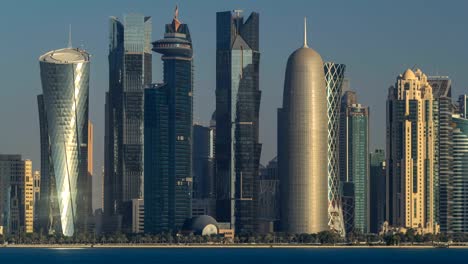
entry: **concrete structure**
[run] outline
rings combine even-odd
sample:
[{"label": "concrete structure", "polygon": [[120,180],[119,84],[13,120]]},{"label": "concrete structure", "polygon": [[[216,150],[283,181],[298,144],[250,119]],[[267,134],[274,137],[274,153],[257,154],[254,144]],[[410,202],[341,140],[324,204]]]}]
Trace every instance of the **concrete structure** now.
[{"label": "concrete structure", "polygon": [[304,45],[292,53],[288,60],[286,68],[283,101],[283,106],[278,111],[278,163],[280,179],[281,207],[281,231],[292,233],[315,233],[329,229],[328,225],[327,164],[327,99],[322,57],[315,51],[307,46],[306,29],[304,29]]},{"label": "concrete structure", "polygon": [[132,232],[135,233],[143,233],[144,231],[144,219],[145,215],[144,200],[142,199],[133,199],[132,202]]},{"label": "concrete structure", "polygon": [[66,236],[72,236],[78,229],[85,230],[87,218],[91,213],[91,197],[89,197],[87,168],[88,136],[88,119],[89,69],[90,65],[89,54],[84,50],[69,47],[64,49],[54,50],[46,53],[39,58],[43,94],[38,98],[41,132],[41,188],[42,192],[40,205],[41,217],[41,227],[45,232],[54,233],[60,233]]},{"label": "concrete structure", "polygon": [[342,90],[345,68],[346,68],[344,64],[336,64],[332,62],[328,62],[324,65],[327,99],[327,116],[328,138],[327,142],[328,156],[328,196],[329,206],[328,204],[329,223],[330,229],[335,230],[343,236],[345,236],[345,231],[341,201],[339,178],[339,153],[338,149],[339,145],[339,136],[340,106]]},{"label": "concrete structure", "polygon": [[113,216],[122,216],[122,227],[125,232],[131,232],[131,199],[143,199],[144,195],[143,168],[143,128],[144,117],[143,110],[144,88],[152,83],[152,62],[151,43],[152,21],[151,17],[140,14],[129,14],[124,16],[123,22],[114,16],[109,19],[109,90],[106,94],[105,115],[105,123],[104,154],[105,158],[104,197],[104,214],[108,217],[114,218],[111,222],[118,218]]},{"label": "concrete structure", "polygon": [[33,216],[34,211],[32,163],[30,160],[22,160],[21,155],[6,155],[0,154],[0,226],[4,234],[15,234],[15,235],[33,232],[34,217]]},{"label": "concrete structure", "polygon": [[387,218],[392,226],[398,226],[417,229],[427,233],[438,233],[438,226],[435,216],[434,168],[435,146],[434,142],[435,130],[433,112],[433,101],[432,88],[428,82],[425,74],[419,69],[414,72],[410,68],[398,77],[395,85],[389,88],[387,104],[387,162],[388,168],[387,181]]},{"label": "concrete structure", "polygon": [[259,88],[259,66],[260,62],[259,39],[259,14],[254,12],[245,20],[239,9],[234,11],[218,12],[216,18],[216,25],[217,29],[216,40],[216,143],[215,151],[216,155],[217,220],[221,222],[230,222],[235,232],[253,232],[257,227],[257,197],[258,191],[257,180],[262,146],[259,142],[259,114],[261,95]]},{"label": "concrete structure", "polygon": [[178,10],[177,7],[171,24],[166,24],[164,38],[153,43],[153,50],[161,54],[164,66],[164,83],[160,85],[154,84],[149,88],[145,89],[144,106],[144,149],[145,169],[144,173],[145,187],[145,232],[154,233],[172,230],[179,230],[187,218],[191,217],[192,181],[192,152],[193,136],[192,132],[193,118],[193,54],[191,37],[188,25],[180,22],[178,18]]}]

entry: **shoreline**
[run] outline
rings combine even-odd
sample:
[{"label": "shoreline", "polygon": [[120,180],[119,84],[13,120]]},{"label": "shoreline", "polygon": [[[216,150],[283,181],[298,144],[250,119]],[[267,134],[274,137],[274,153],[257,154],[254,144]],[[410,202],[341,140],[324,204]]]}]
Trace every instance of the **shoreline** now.
[{"label": "shoreline", "polygon": [[[373,246],[365,245],[284,245],[264,244],[250,245],[228,244],[213,245],[197,244],[188,245],[178,244],[97,244],[91,245],[93,244],[13,244],[11,245],[1,245],[0,248],[35,248],[58,249],[84,249],[99,248],[103,249],[108,248],[152,248],[156,249],[169,248],[173,248],[177,249],[182,248],[198,248],[221,249],[229,248],[238,249],[254,249],[258,248],[265,249],[269,248],[274,249],[284,249],[288,248],[305,249],[377,249],[438,249],[431,245],[405,245],[395,246],[377,245]],[[468,245],[451,245],[448,249],[468,249]]]}]

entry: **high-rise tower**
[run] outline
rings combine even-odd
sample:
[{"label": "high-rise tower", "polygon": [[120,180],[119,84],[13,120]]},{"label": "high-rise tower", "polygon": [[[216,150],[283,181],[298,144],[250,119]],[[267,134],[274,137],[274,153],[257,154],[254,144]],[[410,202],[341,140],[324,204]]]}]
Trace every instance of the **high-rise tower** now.
[{"label": "high-rise tower", "polygon": [[347,232],[357,231],[365,233],[369,231],[369,155],[368,149],[369,131],[369,108],[357,103],[355,93],[351,91],[347,91],[344,95],[342,101],[340,117],[340,157],[340,163],[341,183],[343,190],[343,206],[345,227]]},{"label": "high-rise tower", "polygon": [[77,48],[65,48],[48,52],[39,58],[43,94],[38,97],[41,132],[41,203],[42,229],[51,233],[60,233],[66,236],[72,236],[75,232],[84,230],[88,216],[88,212],[91,205],[91,197],[89,197],[87,164],[88,137],[89,53]]},{"label": "high-rise tower", "polygon": [[304,29],[304,45],[292,53],[287,61],[283,99],[283,107],[278,110],[278,167],[280,178],[281,220],[281,228],[284,232],[295,233],[315,233],[329,229],[328,225],[327,164],[327,99],[325,79],[322,58],[317,52],[307,46],[306,29]]},{"label": "high-rise tower", "polygon": [[387,181],[388,196],[387,201],[387,217],[391,225],[417,229],[423,232],[432,233],[439,232],[435,217],[434,170],[434,137],[435,133],[433,113],[433,99],[432,88],[428,82],[425,74],[419,69],[414,72],[410,68],[398,77],[395,86],[390,87],[387,102]]},{"label": "high-rise tower", "polygon": [[339,153],[338,149],[339,143],[339,133],[340,105],[345,68],[345,64],[336,64],[332,62],[328,62],[324,64],[327,99],[327,116],[328,138],[327,142],[328,152],[328,157],[327,161],[328,167],[328,198],[329,204],[328,209],[329,225],[331,229],[335,230],[344,236],[345,234],[339,182]]},{"label": "high-rise tower", "polygon": [[110,24],[109,53],[108,57],[109,65],[109,90],[106,94],[105,117],[105,177],[104,181],[105,193],[104,211],[107,216],[123,215],[123,227],[126,231],[130,231],[131,225],[131,200],[143,198],[143,99],[143,89],[152,83],[152,68],[151,40],[152,22],[151,18],[140,14],[129,14],[124,17],[123,23],[115,17],[110,17]]},{"label": "high-rise tower", "polygon": [[145,169],[145,194],[144,198],[145,210],[144,228],[145,232],[154,233],[180,229],[186,219],[191,217],[192,179],[192,125],[193,113],[192,109],[193,101],[193,76],[192,43],[188,25],[180,22],[178,18],[178,7],[171,24],[166,24],[164,38],[153,43],[153,50],[161,54],[164,66],[164,83],[160,85],[155,84],[149,88],[145,89],[144,145]]},{"label": "high-rise tower", "polygon": [[453,148],[452,144],[453,140],[452,115],[454,111],[451,95],[452,91],[451,84],[451,79],[447,76],[428,76],[427,81],[432,88],[433,100],[434,144],[434,203],[434,210],[436,222],[440,225],[441,232],[445,232],[449,231],[450,211],[450,206],[452,198],[452,186],[451,181],[453,177]]},{"label": "high-rise tower", "polygon": [[256,230],[256,222],[257,190],[261,149],[259,141],[259,112],[261,93],[259,89],[259,63],[260,59],[259,44],[259,14],[254,12],[244,21],[240,10],[217,13],[216,89],[216,153],[217,211],[216,215],[219,222],[228,222],[238,232]]},{"label": "high-rise tower", "polygon": [[454,115],[452,120],[453,132],[453,175],[451,183],[452,185],[451,213],[449,225],[449,231],[453,233],[468,233],[468,202],[466,198],[468,194],[468,119],[464,118],[459,115]]}]

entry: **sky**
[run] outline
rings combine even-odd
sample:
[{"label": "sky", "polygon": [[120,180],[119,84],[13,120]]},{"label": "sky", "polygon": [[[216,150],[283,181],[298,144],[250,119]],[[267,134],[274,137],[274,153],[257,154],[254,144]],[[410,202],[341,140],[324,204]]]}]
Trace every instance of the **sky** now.
[{"label": "sky", "polygon": [[[357,92],[359,103],[370,106],[370,150],[385,148],[385,104],[388,87],[394,84],[397,76],[407,68],[418,67],[428,75],[443,75],[452,78],[454,98],[468,91],[468,0],[399,0],[385,1],[363,0],[287,0],[181,0],[177,1],[157,0],[82,0],[78,1],[58,0],[2,0],[0,4],[0,111],[0,154],[22,154],[24,158],[31,159],[35,170],[40,170],[39,124],[36,97],[41,91],[38,57],[45,52],[68,46],[68,25],[72,25],[73,46],[85,48],[91,55],[90,106],[90,119],[94,124],[94,207],[100,204],[101,169],[103,164],[104,126],[104,96],[108,88],[108,61],[109,17],[133,13],[142,13],[153,18],[153,40],[162,39],[165,24],[171,22],[175,5],[179,4],[179,16],[181,21],[189,25],[194,47],[194,122],[207,124],[215,107],[215,74],[216,12],[239,9],[247,16],[253,11],[260,12],[260,87],[262,94],[260,117],[260,140],[263,145],[261,161],[263,165],[276,156],[277,108],[281,107],[286,62],[289,55],[303,44],[303,18],[308,17],[308,45],[321,54],[323,60],[346,64],[346,76],[350,81],[350,87]],[[153,53],[153,82],[160,82],[162,78],[162,64],[159,54]]]}]

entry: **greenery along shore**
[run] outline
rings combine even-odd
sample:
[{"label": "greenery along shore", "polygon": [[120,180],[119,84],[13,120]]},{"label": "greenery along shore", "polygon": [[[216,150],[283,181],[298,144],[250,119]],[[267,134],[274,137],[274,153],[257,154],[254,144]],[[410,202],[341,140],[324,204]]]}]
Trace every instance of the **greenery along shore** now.
[{"label": "greenery along shore", "polygon": [[441,234],[434,235],[430,234],[421,235],[416,233],[415,230],[410,229],[405,233],[391,233],[383,235],[355,233],[350,233],[346,239],[341,237],[336,232],[326,231],[315,234],[299,234],[277,233],[262,234],[246,233],[241,233],[236,235],[233,241],[224,238],[218,235],[211,236],[183,235],[176,233],[169,232],[158,234],[130,234],[118,233],[98,235],[87,233],[82,233],[69,237],[63,236],[58,234],[54,235],[46,235],[41,233],[23,234],[4,236],[0,235],[0,244],[30,245],[81,244],[169,244],[173,245],[186,244],[204,244],[208,245],[217,244],[265,244],[269,245],[273,244],[314,245],[429,245],[444,243],[461,244],[468,241],[468,234],[455,234],[451,235]]}]

